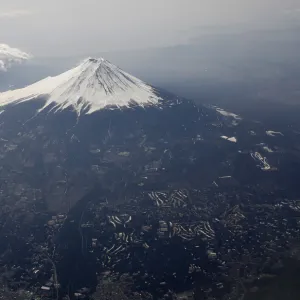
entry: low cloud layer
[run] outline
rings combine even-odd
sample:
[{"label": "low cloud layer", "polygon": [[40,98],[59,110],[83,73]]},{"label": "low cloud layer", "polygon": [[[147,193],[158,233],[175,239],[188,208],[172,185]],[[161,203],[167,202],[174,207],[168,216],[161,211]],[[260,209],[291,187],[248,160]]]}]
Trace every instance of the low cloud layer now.
[{"label": "low cloud layer", "polygon": [[28,10],[7,10],[9,11],[4,11],[0,12],[0,19],[3,19],[8,18],[8,19],[12,18],[16,18],[24,16],[27,16],[32,14],[32,12]]},{"label": "low cloud layer", "polygon": [[4,72],[6,71],[15,64],[19,64],[30,59],[31,55],[16,48],[13,48],[6,44],[0,44],[0,71]]}]

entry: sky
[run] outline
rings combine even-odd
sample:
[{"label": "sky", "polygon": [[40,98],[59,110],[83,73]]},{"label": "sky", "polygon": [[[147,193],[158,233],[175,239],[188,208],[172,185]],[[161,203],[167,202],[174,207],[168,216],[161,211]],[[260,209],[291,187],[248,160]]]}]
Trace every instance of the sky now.
[{"label": "sky", "polygon": [[0,7],[0,43],[5,43],[28,52],[36,56],[60,56],[85,54],[99,52],[154,48],[185,44],[190,43],[203,34],[223,32],[227,28],[231,30],[239,30],[243,28],[247,30],[267,28],[300,22],[300,0],[171,0],[68,0],[1,0]]}]

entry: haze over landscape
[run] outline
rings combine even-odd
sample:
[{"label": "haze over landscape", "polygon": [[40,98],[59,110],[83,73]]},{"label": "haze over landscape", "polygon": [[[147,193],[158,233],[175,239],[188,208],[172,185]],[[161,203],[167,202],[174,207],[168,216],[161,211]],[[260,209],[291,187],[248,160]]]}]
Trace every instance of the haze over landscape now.
[{"label": "haze over landscape", "polygon": [[298,0],[227,0],[102,1],[89,0],[39,1],[3,0],[0,4],[0,300],[237,300],[299,300],[300,248],[300,50],[300,4]]}]

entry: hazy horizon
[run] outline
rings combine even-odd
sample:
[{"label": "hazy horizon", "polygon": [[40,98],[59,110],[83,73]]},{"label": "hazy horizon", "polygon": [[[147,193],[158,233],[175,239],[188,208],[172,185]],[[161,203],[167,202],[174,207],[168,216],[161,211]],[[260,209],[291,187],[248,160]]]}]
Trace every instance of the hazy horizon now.
[{"label": "hazy horizon", "polygon": [[98,51],[104,52],[166,47],[169,46],[189,44],[200,37],[212,34],[230,34],[234,32],[246,32],[253,30],[277,29],[296,26],[300,24],[300,3],[295,0],[266,0],[262,3],[258,0],[230,0],[225,2],[220,0],[208,0],[200,1],[194,0],[184,1],[180,0],[148,1],[129,0],[125,1],[118,0],[108,1],[84,0],[47,1],[29,0],[25,2],[20,0],[9,1],[3,0],[1,4],[0,21],[0,43],[5,43],[31,53],[35,56],[64,56],[83,55]]}]

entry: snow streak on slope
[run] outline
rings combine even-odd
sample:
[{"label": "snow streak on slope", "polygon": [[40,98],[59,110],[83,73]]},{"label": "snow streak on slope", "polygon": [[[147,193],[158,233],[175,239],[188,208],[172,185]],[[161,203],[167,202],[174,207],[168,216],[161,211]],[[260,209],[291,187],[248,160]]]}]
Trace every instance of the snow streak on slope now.
[{"label": "snow streak on slope", "polygon": [[98,59],[89,58],[85,60],[78,66],[62,74],[55,77],[49,77],[34,84],[19,90],[8,91],[0,94],[0,105],[22,102],[35,99],[40,96],[47,96],[47,101],[43,109],[48,106],[54,104],[54,109],[57,111],[69,108],[74,109],[78,114],[83,113],[91,113],[109,106],[118,107],[127,107],[132,103],[142,106],[150,104],[157,104],[161,98],[157,96],[154,89],[142,81],[129,74],[102,58]]},{"label": "snow streak on slope", "polygon": [[231,112],[225,111],[225,110],[220,108],[216,108],[216,111],[222,115],[227,117],[231,117],[237,120],[241,120],[240,116],[238,116],[238,115]]},{"label": "snow streak on slope", "polygon": [[0,44],[0,71],[7,71],[13,64],[20,63],[27,60],[31,58],[32,57],[28,54],[16,48],[12,48],[9,46],[5,44]]}]

